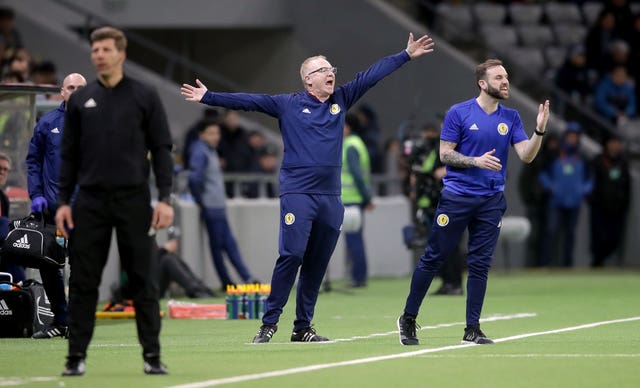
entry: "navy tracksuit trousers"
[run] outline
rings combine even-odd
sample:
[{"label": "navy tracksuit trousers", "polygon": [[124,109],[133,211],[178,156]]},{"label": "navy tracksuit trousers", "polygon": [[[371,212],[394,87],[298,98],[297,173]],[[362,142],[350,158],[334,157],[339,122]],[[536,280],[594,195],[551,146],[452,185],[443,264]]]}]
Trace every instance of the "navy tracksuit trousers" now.
[{"label": "navy tracksuit trousers", "polygon": [[468,270],[467,289],[466,325],[478,325],[485,295],[488,275],[500,229],[502,217],[506,209],[506,201],[502,192],[487,196],[461,196],[443,189],[433,223],[430,238],[424,254],[420,259],[414,272],[404,312],[417,317],[421,305],[433,279],[438,273],[444,261],[456,248],[464,229],[469,228],[469,237],[467,261]]},{"label": "navy tracksuit trousers", "polygon": [[276,325],[278,322],[300,269],[297,287],[296,308],[296,317],[293,330],[298,331],[311,326],[318,294],[330,259],[338,239],[344,215],[344,208],[339,195],[291,194],[282,195],[280,199],[280,222],[279,255],[273,273],[271,283],[271,293],[268,298],[263,324]]}]

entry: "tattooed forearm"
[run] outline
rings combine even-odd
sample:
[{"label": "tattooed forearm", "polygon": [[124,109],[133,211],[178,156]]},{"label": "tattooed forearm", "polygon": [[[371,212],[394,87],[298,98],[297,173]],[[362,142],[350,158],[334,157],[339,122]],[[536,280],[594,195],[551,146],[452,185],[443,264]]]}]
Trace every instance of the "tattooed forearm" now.
[{"label": "tattooed forearm", "polygon": [[441,158],[443,163],[453,167],[463,168],[476,167],[475,158],[463,155],[455,150],[448,150],[442,154]]}]

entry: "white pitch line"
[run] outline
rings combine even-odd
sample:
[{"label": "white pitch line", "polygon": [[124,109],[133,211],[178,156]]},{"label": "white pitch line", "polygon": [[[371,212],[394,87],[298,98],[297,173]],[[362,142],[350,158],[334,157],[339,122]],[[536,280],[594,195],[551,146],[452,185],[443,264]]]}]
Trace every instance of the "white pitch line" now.
[{"label": "white pitch line", "polygon": [[[405,358],[443,351],[459,349],[477,345],[466,345],[456,345],[392,354],[381,356],[370,357],[338,362],[312,365],[260,373],[238,376],[223,378],[173,386],[170,388],[196,388],[216,386],[234,383],[295,374],[302,373],[337,367],[362,364],[401,358]],[[493,342],[503,342],[536,336],[560,333],[596,327],[603,325],[628,322],[640,320],[640,316],[628,318],[597,322],[593,323],[540,332],[529,333],[497,339]]]},{"label": "white pitch line", "polygon": [[[518,313],[514,314],[504,315],[499,314],[480,319],[481,323],[490,322],[504,320],[508,320],[522,318],[529,318],[534,317],[538,314],[532,313]],[[376,333],[368,335],[362,336],[355,336],[350,338],[338,339],[333,340],[332,342],[346,342],[363,339],[367,339],[376,337],[392,335],[398,335],[398,330],[381,333]],[[462,326],[466,325],[466,322],[454,322],[450,323],[444,323],[435,325],[427,326],[421,326],[419,330],[431,330],[449,327],[458,326]]]},{"label": "white pitch line", "polygon": [[640,358],[640,354],[636,353],[630,354],[560,354],[541,354],[484,354],[462,355],[452,355],[454,354],[446,355],[437,354],[425,355],[421,355],[420,358],[453,358],[457,359],[464,358],[534,358]]}]

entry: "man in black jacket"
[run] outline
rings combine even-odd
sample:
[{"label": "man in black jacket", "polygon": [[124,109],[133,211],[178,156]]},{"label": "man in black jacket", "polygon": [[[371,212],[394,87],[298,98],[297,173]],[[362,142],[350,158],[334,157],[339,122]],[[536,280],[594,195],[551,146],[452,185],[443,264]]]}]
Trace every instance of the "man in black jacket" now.
[{"label": "man in black jacket", "polygon": [[[70,241],[69,347],[64,376],[84,375],[86,353],[95,325],[95,314],[102,271],[106,263],[113,229],[116,230],[121,268],[127,273],[136,310],[136,321],[139,341],[143,347],[144,372],[148,374],[167,374],[167,369],[160,363],[160,321],[157,283],[148,275],[152,270],[152,247],[155,230],[172,225],[174,213],[169,198],[172,181],[173,162],[170,151],[172,144],[166,116],[157,92],[122,73],[126,54],[126,37],[121,31],[111,27],[104,27],[91,32],[91,60],[97,72],[97,79],[72,95],[68,103],[62,141],[58,208],[56,216],[57,227]],[[150,153],[159,197],[155,210],[151,208],[148,153]],[[76,185],[79,189],[72,208],[69,204]]]}]

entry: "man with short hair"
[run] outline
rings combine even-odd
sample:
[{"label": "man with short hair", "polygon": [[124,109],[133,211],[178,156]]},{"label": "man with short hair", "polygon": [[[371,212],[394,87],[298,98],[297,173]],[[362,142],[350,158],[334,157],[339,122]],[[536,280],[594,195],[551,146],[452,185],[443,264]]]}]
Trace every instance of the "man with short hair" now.
[{"label": "man with short hair", "polygon": [[276,331],[278,322],[298,274],[296,313],[291,342],[311,342],[328,341],[328,338],[318,335],[311,324],[321,284],[339,236],[345,210],[340,199],[341,189],[340,180],[343,133],[346,112],[375,84],[410,60],[433,51],[433,40],[426,35],[416,40],[410,33],[406,48],[400,52],[382,59],[344,85],[336,87],[336,68],[323,56],[315,56],[305,59],[300,68],[300,76],[305,89],[303,92],[276,95],[210,92],[200,80],[196,80],[197,86],[183,84],[181,91],[187,101],[196,102],[238,110],[259,111],[279,119],[284,146],[284,157],[280,173],[280,225],[279,256],[274,269],[271,284],[271,289],[261,326],[252,343],[268,343]]},{"label": "man with short hair", "polygon": [[[113,228],[115,228],[122,269],[127,273],[130,291],[136,312],[135,318],[139,341],[143,349],[143,369],[145,374],[168,374],[166,367],[160,361],[160,314],[157,283],[154,276],[148,276],[154,269],[155,262],[152,258],[153,235],[156,230],[170,226],[174,216],[170,195],[172,183],[173,167],[171,152],[172,142],[164,109],[156,91],[123,73],[123,64],[126,58],[127,41],[123,31],[110,27],[102,27],[91,32],[91,59],[97,73],[97,79],[72,95],[68,102],[62,141],[60,179],[56,222],[58,228],[69,241],[71,272],[69,306],[69,349],[63,376],[79,376],[85,374],[85,360],[95,324],[95,314],[102,272],[107,261]],[[149,169],[153,168],[159,199],[153,210],[150,205]],[[77,194],[71,207],[69,203],[77,185]]]},{"label": "man with short hair", "polygon": [[440,158],[447,166],[447,172],[443,179],[444,185],[435,215],[427,247],[419,261],[413,275],[403,314],[397,320],[401,345],[418,345],[416,318],[423,300],[433,280],[445,260],[456,248],[464,230],[468,228],[469,236],[467,262],[468,266],[466,322],[462,343],[489,344],[493,343],[480,329],[479,321],[486,291],[488,274],[506,206],[504,194],[509,147],[513,145],[519,158],[526,163],[533,161],[540,147],[549,116],[549,100],[539,105],[534,134],[529,138],[526,134],[519,114],[516,110],[504,107],[499,102],[509,97],[509,84],[508,75],[500,60],[490,59],[476,66],[476,82],[480,92],[478,97],[452,106],[445,116],[440,137]]},{"label": "man with short hair", "polygon": [[[32,213],[41,214],[46,223],[55,224],[55,212],[57,208],[57,200],[60,163],[60,147],[64,125],[64,118],[67,102],[73,93],[86,85],[86,80],[81,74],[73,73],[66,76],[60,91],[63,101],[57,108],[43,115],[34,128],[34,133],[30,141],[26,162],[28,170],[28,191],[32,202],[31,207]],[[43,285],[49,300],[54,317],[51,325],[33,334],[32,338],[39,339],[46,339],[56,337],[66,337],[67,333],[68,315],[64,283],[64,271],[60,268],[48,268],[42,267],[40,271]]]}]

